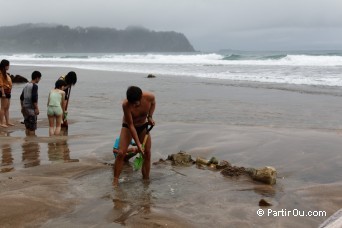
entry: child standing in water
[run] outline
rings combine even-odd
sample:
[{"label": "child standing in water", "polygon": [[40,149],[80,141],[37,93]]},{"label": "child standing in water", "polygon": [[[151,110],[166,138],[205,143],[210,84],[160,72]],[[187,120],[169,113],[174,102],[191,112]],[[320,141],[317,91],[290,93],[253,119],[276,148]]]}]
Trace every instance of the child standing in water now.
[{"label": "child standing in water", "polygon": [[[47,106],[47,112],[49,123],[49,134],[50,136],[55,135],[59,135],[61,130],[62,118],[64,114],[65,110],[65,95],[64,88],[66,85],[65,81],[61,80],[57,80],[55,84],[55,89],[52,89],[49,94]],[[56,125],[54,124],[56,121]]]},{"label": "child standing in water", "polygon": [[21,111],[23,115],[26,129],[26,135],[35,135],[35,131],[37,128],[37,116],[39,115],[38,98],[38,84],[42,77],[41,73],[38,71],[34,71],[31,76],[32,79],[31,82],[27,83],[23,89],[20,98],[21,107]]},{"label": "child standing in water", "polygon": [[[68,109],[67,108],[69,101],[71,89],[71,87],[75,85],[77,81],[77,76],[75,72],[74,71],[70,71],[67,75],[62,76],[57,80],[62,80],[66,83],[64,89],[63,89],[65,93],[66,108],[64,109]],[[68,128],[67,115],[67,110],[65,110],[65,115],[63,115],[62,122],[62,127],[64,127]]]},{"label": "child standing in water", "polygon": [[[7,73],[10,64],[8,60],[4,59],[3,59],[0,64],[0,94],[1,100],[0,121],[0,126],[6,128],[9,126],[14,126],[14,124],[10,123],[9,116],[9,111],[11,98],[12,82],[10,75]],[[3,121],[5,116],[5,124]]]}]

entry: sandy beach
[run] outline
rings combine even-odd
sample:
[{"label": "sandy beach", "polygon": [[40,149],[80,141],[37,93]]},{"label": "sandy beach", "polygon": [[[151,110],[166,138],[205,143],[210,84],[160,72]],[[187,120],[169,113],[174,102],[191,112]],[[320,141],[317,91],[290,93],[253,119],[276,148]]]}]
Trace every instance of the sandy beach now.
[{"label": "sandy beach", "polygon": [[[19,74],[28,78],[33,70],[40,70],[43,76],[39,86],[39,100],[40,112],[36,137],[26,136],[21,119],[19,97],[24,84],[13,85],[10,115],[17,126],[0,129],[1,162],[0,171],[0,223],[2,227],[159,227],[316,227],[342,207],[341,179],[342,167],[341,151],[342,145],[342,107],[341,94],[328,88],[310,88],[302,86],[283,87],[266,84],[255,85],[189,77],[158,76],[150,80],[143,74],[42,67],[13,66],[9,69],[12,74]],[[151,165],[151,181],[141,181],[141,172],[134,172],[130,164],[125,165],[118,189],[112,186],[113,175],[112,164],[114,160],[111,150],[114,140],[120,130],[122,117],[121,102],[129,85],[137,85],[156,94],[157,107],[154,116],[156,126],[151,133],[153,140],[151,161],[156,162],[182,150],[188,152],[195,159],[199,156],[209,159],[214,156],[220,160],[226,160],[237,166],[254,167],[274,166],[278,171],[277,185],[271,186],[254,181],[247,177],[225,177],[219,172],[194,166],[186,167],[172,166],[168,163]],[[52,138],[48,137],[46,106],[48,94],[58,76],[71,70],[78,74],[78,83],[72,88],[69,109],[69,130],[61,136]],[[312,211],[326,212],[317,216],[294,215],[295,210],[306,214]],[[261,208],[258,204],[261,199],[265,199],[273,205]],[[271,211],[292,211],[286,215],[269,213]],[[256,215],[260,208],[266,213],[262,216]]]}]

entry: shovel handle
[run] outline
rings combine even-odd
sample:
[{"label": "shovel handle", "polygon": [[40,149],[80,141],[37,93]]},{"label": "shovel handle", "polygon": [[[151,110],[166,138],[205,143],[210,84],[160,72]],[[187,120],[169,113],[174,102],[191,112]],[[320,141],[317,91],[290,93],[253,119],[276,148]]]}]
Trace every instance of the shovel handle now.
[{"label": "shovel handle", "polygon": [[144,150],[144,148],[146,143],[149,135],[149,133],[152,129],[154,127],[152,124],[151,126],[147,128],[147,131],[145,136],[143,142],[142,146]]}]

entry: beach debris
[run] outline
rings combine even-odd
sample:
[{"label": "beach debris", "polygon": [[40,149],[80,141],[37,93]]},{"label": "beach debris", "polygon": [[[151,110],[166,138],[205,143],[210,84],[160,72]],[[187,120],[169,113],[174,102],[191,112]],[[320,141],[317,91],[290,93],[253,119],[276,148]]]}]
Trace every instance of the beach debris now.
[{"label": "beach debris", "polygon": [[256,168],[258,169],[252,168],[238,167],[229,165],[221,171],[221,175],[233,177],[234,176],[246,175],[250,176],[253,180],[261,182],[269,185],[273,185],[276,184],[277,173],[275,168],[270,166],[263,167],[261,168]]},{"label": "beach debris", "polygon": [[276,184],[276,181],[277,173],[275,168],[270,166],[266,166],[266,167],[259,168],[257,169],[251,168],[247,168],[246,171],[250,177],[254,180],[262,182],[266,184],[272,185]]},{"label": "beach debris", "polygon": [[268,200],[262,199],[259,201],[259,206],[272,206],[272,204],[267,201]]},{"label": "beach debris", "polygon": [[[277,172],[275,168],[271,166],[267,166],[260,168],[248,168],[235,166],[231,165],[228,161],[224,160],[219,161],[216,157],[212,157],[208,160],[202,157],[197,157],[195,161],[191,159],[191,155],[184,151],[181,151],[176,154],[172,154],[168,156],[167,160],[171,161],[173,165],[189,166],[196,163],[198,169],[209,169],[214,171],[221,170],[221,174],[224,176],[233,177],[237,177],[241,175],[249,176],[254,180],[260,182],[270,185],[276,184]],[[158,164],[167,162],[160,158],[159,162],[158,162],[152,164]]]},{"label": "beach debris", "polygon": [[149,78],[156,78],[156,76],[152,74],[150,74],[146,77]]},{"label": "beach debris", "polygon": [[167,159],[172,161],[172,165],[183,165],[188,166],[193,164],[194,162],[191,157],[192,156],[183,151],[181,151],[176,154],[173,154],[169,155]]},{"label": "beach debris", "polygon": [[210,164],[207,166],[211,169],[216,170],[216,164]]},{"label": "beach debris", "polygon": [[228,166],[221,171],[221,174],[225,176],[234,177],[246,174],[246,169],[243,167],[232,166],[229,164]]},{"label": "beach debris", "polygon": [[219,162],[220,163],[216,165],[216,168],[219,170],[226,168],[229,166],[231,166],[231,165],[228,161],[222,160]]},{"label": "beach debris", "polygon": [[217,165],[219,162],[216,157],[212,157],[209,161],[209,164],[212,164]]},{"label": "beach debris", "polygon": [[196,164],[199,165],[209,165],[209,160],[207,160],[201,157],[197,157],[196,160]]},{"label": "beach debris", "polygon": [[209,160],[207,160],[201,157],[197,157],[196,160],[196,164],[199,165],[206,165],[212,168],[216,168],[216,165],[220,162],[218,162],[217,158],[213,157]]}]

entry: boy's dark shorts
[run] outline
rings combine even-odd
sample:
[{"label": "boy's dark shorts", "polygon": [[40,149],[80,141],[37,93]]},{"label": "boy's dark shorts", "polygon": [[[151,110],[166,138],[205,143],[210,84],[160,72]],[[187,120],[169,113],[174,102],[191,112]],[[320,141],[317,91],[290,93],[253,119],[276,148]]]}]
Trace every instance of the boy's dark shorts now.
[{"label": "boy's dark shorts", "polygon": [[28,108],[23,108],[22,111],[22,113],[24,117],[24,122],[26,129],[30,130],[31,131],[35,131],[37,128],[37,117],[34,113],[34,109]]},{"label": "boy's dark shorts", "polygon": [[37,117],[35,116],[33,116],[29,115],[31,116],[26,116],[24,120],[24,122],[26,129],[30,130],[31,131],[35,131],[37,128]]}]

